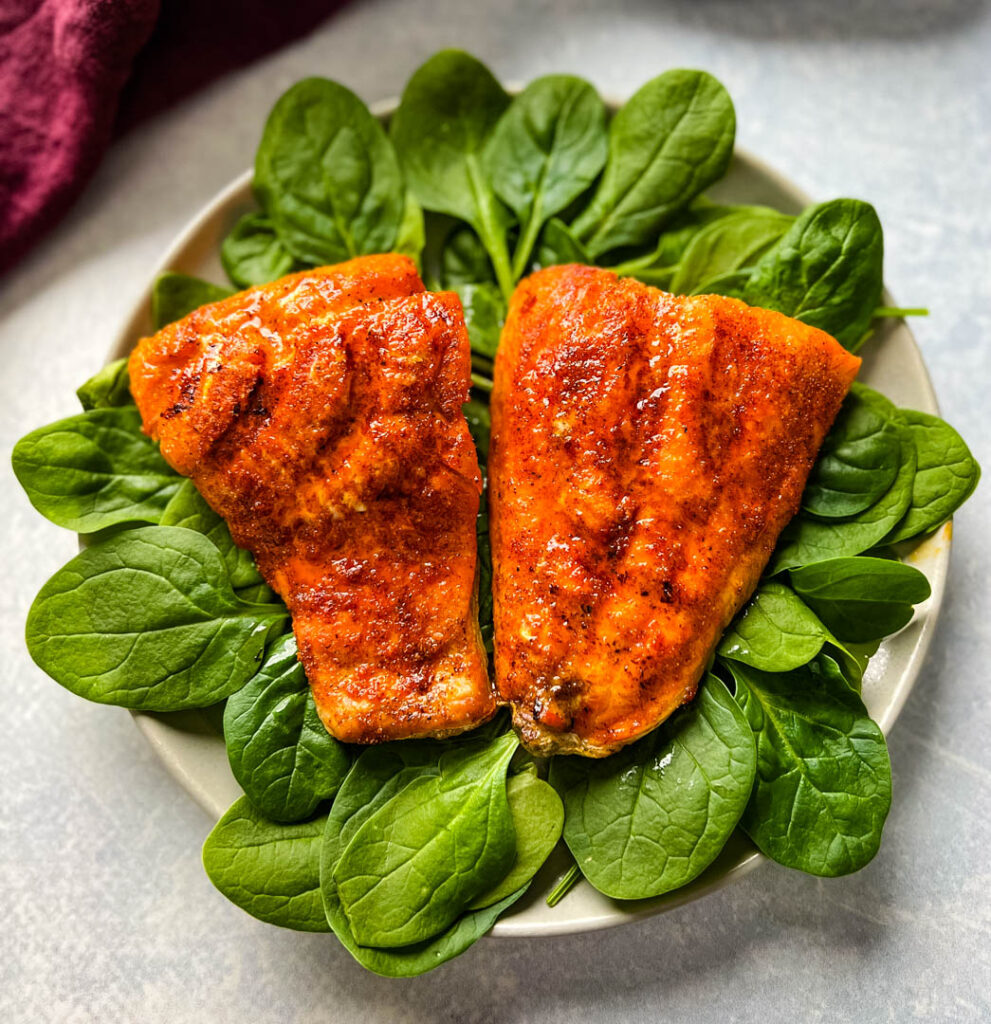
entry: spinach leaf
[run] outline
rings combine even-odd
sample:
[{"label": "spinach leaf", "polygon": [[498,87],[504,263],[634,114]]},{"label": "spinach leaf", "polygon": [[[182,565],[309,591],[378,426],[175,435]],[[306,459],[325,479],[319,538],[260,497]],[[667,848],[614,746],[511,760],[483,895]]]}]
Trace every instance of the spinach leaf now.
[{"label": "spinach leaf", "polygon": [[128,358],[122,358],[106,365],[77,389],[76,395],[85,411],[99,408],[118,407],[133,404],[129,388]]},{"label": "spinach leaf", "polygon": [[480,465],[484,468],[488,460],[491,428],[491,417],[490,410],[488,405],[476,399],[470,399],[463,407],[463,411],[478,454]]},{"label": "spinach leaf", "polygon": [[483,495],[483,503],[476,521],[476,533],[478,572],[477,599],[478,605],[477,616],[480,634],[484,646],[489,655],[494,651],[493,594],[491,545],[487,505],[487,495]]},{"label": "spinach leaf", "polygon": [[248,681],[261,663],[266,640],[272,631],[281,629],[289,614],[282,607],[242,602],[232,591],[220,553],[206,537],[185,528],[156,526],[124,531],[81,552],[44,584],[29,612],[26,633],[29,652],[39,666],[68,690],[93,701],[147,710],[166,711],[205,707],[229,696]]},{"label": "spinach leaf", "polygon": [[13,471],[35,509],[56,525],[83,533],[94,532],[124,522],[158,522],[166,506],[183,481],[162,458],[156,444],[141,432],[141,416],[133,405],[93,409],[39,428],[17,442],[12,455]]},{"label": "spinach leaf", "polygon": [[891,799],[890,764],[883,734],[869,717],[860,697],[843,682],[805,667],[783,674],[764,673],[736,662],[729,665],[737,686],[736,696],[757,739],[757,775],[752,795],[740,824],[763,853],[782,864],[820,876],[842,875],[862,868],[876,854]]},{"label": "spinach leaf", "polygon": [[901,629],[913,616],[913,605],[926,600],[930,594],[930,585],[924,574],[912,566],[893,560],[860,556],[831,559],[791,570],[790,579],[793,587],[839,639],[855,642],[864,642],[879,639]]},{"label": "spinach leaf", "polygon": [[152,314],[153,326],[156,331],[183,318],[198,308],[221,300],[235,294],[234,290],[214,284],[185,274],[173,272],[165,272],[156,279],[152,293]]},{"label": "spinach leaf", "polygon": [[330,735],[320,719],[302,665],[298,662],[295,638],[291,634],[280,638],[268,649],[263,665],[250,681],[228,699],[224,713],[224,734],[231,771],[256,808],[272,821],[293,822],[310,818],[321,804],[335,795],[348,769],[349,759],[345,748]]},{"label": "spinach leaf", "polygon": [[438,762],[438,774],[420,775],[370,815],[356,831],[333,868],[334,884],[353,936],[361,945],[377,947],[403,946],[430,939],[450,927],[471,900],[506,875],[512,865],[515,849],[515,836],[506,793],[506,771],[519,740],[512,734],[500,737],[481,751],[466,745],[444,751]]},{"label": "spinach leaf", "polygon": [[403,214],[393,246],[393,251],[402,254],[408,255],[420,267],[426,240],[426,227],[423,209],[413,195],[407,190],[405,197]]},{"label": "spinach leaf", "polygon": [[279,600],[265,583],[250,552],[237,546],[233,541],[226,523],[207,503],[191,480],[184,479],[164,510],[159,525],[182,527],[198,531],[208,537],[221,554],[233,589],[246,600],[273,602]]},{"label": "spinach leaf", "polygon": [[291,826],[268,821],[245,796],[235,802],[215,826],[205,841],[202,856],[206,873],[216,888],[232,902],[259,920],[283,927],[302,931],[325,932],[330,930],[322,906],[319,878],[320,851],[327,815]]},{"label": "spinach leaf", "polygon": [[753,268],[745,267],[738,270],[726,272],[709,279],[693,290],[692,295],[712,294],[738,299],[742,299]]},{"label": "spinach leaf", "polygon": [[544,224],[582,194],[593,183],[606,162],[607,150],[605,107],[593,87],[575,75],[548,75],[531,82],[512,102],[494,128],[485,151],[486,166],[494,191],[516,215],[521,228],[513,259],[513,276],[518,280],[528,266],[533,248]]},{"label": "spinach leaf", "polygon": [[783,672],[806,664],[818,654],[824,644],[833,638],[817,616],[791,588],[781,583],[765,581],[724,634],[717,649],[719,655],[766,671]]},{"label": "spinach leaf", "polygon": [[752,209],[768,209],[763,207],[753,207],[716,204],[701,195],[670,220],[654,244],[644,252],[633,251],[623,257],[622,261],[610,267],[617,275],[634,277],[652,286],[667,289],[676,270],[688,247],[699,232],[716,220]]},{"label": "spinach leaf", "polygon": [[262,209],[270,219],[283,245],[297,260],[312,264],[332,264],[360,255],[391,251],[407,213],[401,172],[395,154],[380,123],[357,96],[342,85],[322,78],[307,78],[295,84],[280,97],[269,116],[256,156],[254,187]]},{"label": "spinach leaf", "polygon": [[460,226],[451,231],[444,243],[441,256],[442,287],[454,289],[464,285],[495,282],[491,261],[483,244],[474,230],[467,226]]},{"label": "spinach leaf", "polygon": [[473,352],[489,358],[494,358],[497,350],[506,314],[506,305],[501,293],[493,283],[456,285],[455,290],[461,301],[466,327]]},{"label": "spinach leaf", "polygon": [[438,772],[438,761],[446,745],[431,740],[388,744],[363,751],[352,767],[336,797],[326,827],[321,854],[320,880],[327,919],[338,938],[359,963],[382,976],[407,977],[425,973],[464,951],[487,931],[502,912],[523,895],[524,888],[490,907],[464,914],[447,930],[435,938],[405,947],[379,949],[358,945],[340,902],[334,877],[334,868],[342,853],[365,821],[416,777]]},{"label": "spinach leaf", "polygon": [[271,220],[262,213],[251,213],[241,216],[221,245],[221,261],[225,271],[232,282],[241,289],[273,281],[298,268],[297,262],[281,241]]},{"label": "spinach leaf", "polygon": [[721,681],[710,675],[702,682],[696,699],[639,742],[602,761],[559,756],[551,762],[550,780],[563,798],[565,809],[564,839],[586,878],[600,891],[614,898],[633,899],[655,896],[687,884],[712,862],[734,829],[749,798],[755,771],[755,742],[739,709]]},{"label": "spinach leaf", "polygon": [[715,78],[702,71],[672,70],[657,77],[637,91],[613,119],[609,134],[609,151],[605,170],[590,204],[573,223],[572,230],[594,258],[625,246],[646,245],[655,239],[660,228],[709,185],[723,176],[731,159],[735,133],[735,114],[729,94]]},{"label": "spinach leaf", "polygon": [[532,771],[526,771],[510,777],[507,782],[507,795],[516,837],[516,851],[514,864],[506,876],[488,890],[475,898],[469,905],[469,910],[480,909],[501,901],[528,884],[547,858],[560,838],[564,821],[564,810],[561,800],[555,790]]},{"label": "spinach leaf", "polygon": [[882,292],[883,233],[877,214],[870,204],[854,199],[839,199],[813,206],[805,210],[777,245],[758,262],[745,293],[745,302],[775,310],[826,331],[851,350],[856,350],[865,335]]},{"label": "spinach leaf", "polygon": [[[856,555],[879,544],[902,519],[912,499],[914,477],[916,470],[916,455],[914,443],[907,429],[895,421],[898,425],[901,449],[899,469],[892,486],[873,506],[851,518],[822,521],[800,513],[784,529],[772,559],[769,574],[836,557]],[[880,409],[888,405],[887,400],[866,388],[859,388],[857,393]]]},{"label": "spinach leaf", "polygon": [[980,478],[980,468],[962,438],[949,424],[937,417],[917,411],[901,410],[901,417],[914,443],[918,456],[917,470],[913,483],[911,503],[904,517],[886,539],[890,544],[930,532],[947,520],[973,492]]},{"label": "spinach leaf", "polygon": [[592,262],[591,257],[565,224],[557,218],[552,218],[542,231],[539,242],[536,261],[538,268],[567,264],[588,264]]},{"label": "spinach leaf", "polygon": [[888,408],[868,399],[866,390],[855,389],[848,394],[836,420],[824,441],[803,494],[802,508],[818,517],[833,518],[852,516],[869,509],[888,492],[895,480],[901,463],[901,433]]},{"label": "spinach leaf", "polygon": [[728,274],[753,265],[788,229],[794,218],[770,209],[758,209],[743,211],[715,219],[696,233],[687,247],[670,283],[670,290],[675,294],[710,293],[714,290],[709,283]]},{"label": "spinach leaf", "polygon": [[486,172],[484,151],[487,141],[510,99],[485,65],[460,50],[444,50],[434,55],[415,72],[407,84],[389,130],[410,189],[424,208],[453,216],[470,224],[481,238],[489,254],[502,293],[508,301],[514,283],[505,235],[512,217],[494,194]]}]

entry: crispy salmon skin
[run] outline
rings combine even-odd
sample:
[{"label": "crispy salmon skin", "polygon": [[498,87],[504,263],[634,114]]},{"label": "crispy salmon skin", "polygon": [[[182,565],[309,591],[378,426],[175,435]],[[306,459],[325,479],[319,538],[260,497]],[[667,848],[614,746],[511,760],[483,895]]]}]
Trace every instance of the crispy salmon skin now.
[{"label": "crispy salmon skin", "polygon": [[513,297],[496,362],[490,463],[496,683],[501,697],[512,705],[515,726],[531,752],[604,757],[654,728],[693,695],[720,634],[753,591],[782,528],[797,511],[807,475],[861,363],[827,334],[784,316],[717,296],[676,297],[594,267],[562,266],[542,270],[521,283]]},{"label": "crispy salmon skin", "polygon": [[177,471],[192,478],[209,504],[228,522],[234,541],[254,554],[260,570],[291,611],[299,652],[322,720],[333,736],[355,743],[455,734],[486,721],[496,711],[475,612],[476,522],[481,487],[477,457],[462,410],[469,388],[471,354],[458,297],[426,292],[409,258],[384,254],[292,275],[202,308],[139,343],[128,362],[132,388],[147,433],[160,442],[163,455]]}]

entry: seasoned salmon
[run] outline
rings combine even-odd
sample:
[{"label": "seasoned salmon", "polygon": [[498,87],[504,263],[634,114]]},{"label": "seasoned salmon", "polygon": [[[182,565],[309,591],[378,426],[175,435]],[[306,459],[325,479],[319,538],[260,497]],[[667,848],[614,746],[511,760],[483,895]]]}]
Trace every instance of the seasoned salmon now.
[{"label": "seasoned salmon", "polygon": [[677,297],[588,266],[559,266],[540,271],[521,283],[513,297],[495,366],[490,461],[496,683],[525,745],[534,753],[604,756],[648,733],[693,695],[721,633],[752,593],[783,527],[797,511],[807,475],[861,362],[827,334],[785,316],[718,296]]},{"label": "seasoned salmon", "polygon": [[426,292],[411,259],[384,254],[299,273],[204,307],[139,343],[129,360],[132,391],[148,434],[159,441],[166,461],[193,481],[209,504],[227,521],[236,544],[253,552],[261,573],[290,609],[299,652],[323,723],[340,740],[356,743],[459,733],[488,719],[496,709],[476,616],[476,522],[481,489],[478,461],[462,409],[469,390],[471,354],[458,297]]}]

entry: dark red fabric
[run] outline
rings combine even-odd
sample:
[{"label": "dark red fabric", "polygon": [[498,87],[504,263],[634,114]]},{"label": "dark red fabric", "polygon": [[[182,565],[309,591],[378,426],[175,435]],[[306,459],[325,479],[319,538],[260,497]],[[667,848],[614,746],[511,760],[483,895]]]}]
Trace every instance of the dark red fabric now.
[{"label": "dark red fabric", "polygon": [[0,0],[0,273],[7,269],[66,212],[96,167],[115,130],[157,112],[221,74],[246,63],[308,31],[341,4],[339,0]]}]

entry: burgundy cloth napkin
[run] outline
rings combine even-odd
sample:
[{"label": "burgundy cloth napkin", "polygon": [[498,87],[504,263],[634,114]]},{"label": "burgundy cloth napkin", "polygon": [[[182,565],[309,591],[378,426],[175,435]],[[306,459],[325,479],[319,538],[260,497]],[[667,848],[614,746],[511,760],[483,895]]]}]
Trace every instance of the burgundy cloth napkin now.
[{"label": "burgundy cloth napkin", "polygon": [[0,0],[0,274],[9,267],[64,214],[89,178],[114,134],[161,110],[216,77],[304,34],[339,6],[344,0]]}]

